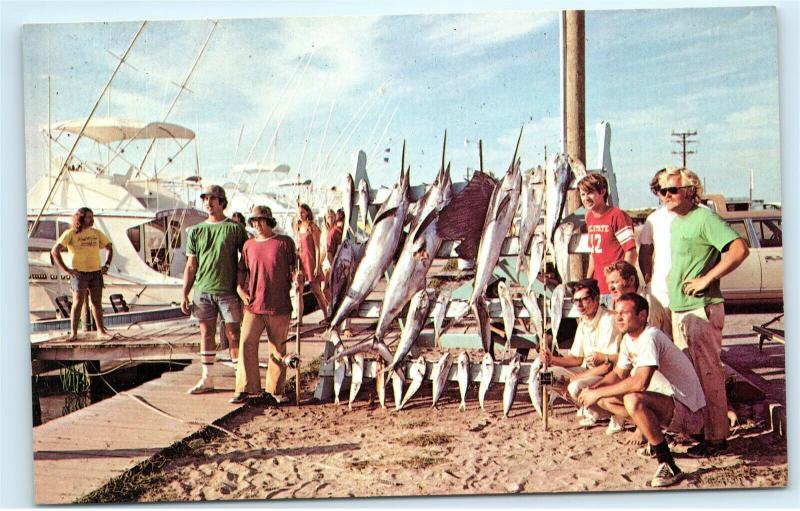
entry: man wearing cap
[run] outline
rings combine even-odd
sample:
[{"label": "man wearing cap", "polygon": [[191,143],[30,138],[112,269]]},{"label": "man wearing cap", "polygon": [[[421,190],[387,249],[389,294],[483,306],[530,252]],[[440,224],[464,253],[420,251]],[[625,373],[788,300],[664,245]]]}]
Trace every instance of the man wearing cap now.
[{"label": "man wearing cap", "polygon": [[[599,303],[600,293],[597,281],[593,279],[583,279],[577,282],[568,283],[568,287],[572,290],[572,300],[580,315],[574,341],[568,353],[562,356],[544,351],[540,354],[541,363],[549,365],[556,379],[555,389],[563,393],[566,381],[570,381],[565,390],[576,404],[582,390],[599,381],[613,366],[616,361],[621,336],[614,321],[614,314]],[[582,427],[595,426],[599,418],[580,407],[578,413],[584,419],[580,421]],[[607,431],[610,435],[623,429],[615,422],[611,421]]]},{"label": "man wearing cap", "polygon": [[257,236],[245,242],[239,267],[240,274],[238,292],[245,306],[240,349],[242,355],[238,362],[235,393],[230,402],[241,403],[261,394],[258,351],[261,335],[266,330],[269,348],[269,359],[265,390],[276,403],[284,403],[288,401],[284,394],[285,368],[283,363],[292,307],[290,299],[290,289],[294,281],[296,293],[302,293],[302,274],[296,271],[297,264],[295,244],[290,237],[274,233],[273,229],[277,224],[269,207],[254,206],[249,221]]},{"label": "man wearing cap", "polygon": [[189,232],[186,252],[187,262],[184,273],[183,295],[181,305],[182,312],[190,314],[189,293],[194,287],[192,302],[193,315],[200,323],[201,345],[200,351],[202,373],[200,381],[188,391],[191,395],[213,391],[214,386],[212,370],[215,358],[215,336],[217,315],[222,314],[226,336],[229,343],[232,361],[237,359],[242,310],[236,291],[238,272],[238,256],[248,236],[243,226],[223,215],[227,204],[225,190],[217,185],[209,185],[201,195],[204,208],[208,214],[207,220],[193,227]]}]

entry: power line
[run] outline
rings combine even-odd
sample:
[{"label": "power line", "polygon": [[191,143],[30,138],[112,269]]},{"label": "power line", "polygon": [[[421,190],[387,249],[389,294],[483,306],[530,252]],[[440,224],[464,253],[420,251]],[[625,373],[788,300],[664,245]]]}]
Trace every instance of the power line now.
[{"label": "power line", "polygon": [[697,131],[690,131],[680,132],[672,131],[671,135],[675,140],[672,141],[681,145],[681,151],[672,151],[672,154],[677,155],[681,155],[682,159],[682,167],[687,169],[687,155],[692,154],[696,154],[696,151],[686,149],[689,144],[698,142],[694,140],[690,140],[690,137],[697,136]]}]

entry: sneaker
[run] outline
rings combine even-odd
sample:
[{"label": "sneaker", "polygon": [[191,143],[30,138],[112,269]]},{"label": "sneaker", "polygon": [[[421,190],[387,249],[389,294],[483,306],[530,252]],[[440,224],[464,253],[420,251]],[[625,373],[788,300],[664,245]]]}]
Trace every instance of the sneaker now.
[{"label": "sneaker", "polygon": [[652,480],[651,481],[651,487],[657,488],[660,487],[665,487],[673,485],[681,481],[685,474],[679,470],[676,474],[667,463],[660,463]]},{"label": "sneaker", "polygon": [[201,394],[215,391],[214,390],[213,378],[208,377],[202,379],[193,387],[186,392],[192,394]]},{"label": "sneaker", "polygon": [[578,425],[582,428],[590,428],[598,425],[599,419],[591,415],[579,421]]},{"label": "sneaker", "polygon": [[576,417],[583,418],[588,417],[586,408],[584,407],[580,407],[577,409],[576,416]]},{"label": "sneaker", "polygon": [[246,403],[249,401],[250,397],[247,393],[243,392],[239,392],[241,393],[236,393],[229,401],[229,403],[236,404],[241,404]]},{"label": "sneaker", "polygon": [[612,416],[609,421],[609,423],[606,429],[605,434],[610,436],[624,431],[624,427],[618,423],[616,419]]},{"label": "sneaker", "polygon": [[724,453],[728,448],[727,440],[717,441],[712,442],[704,440],[694,446],[693,446],[686,450],[686,455],[693,458],[702,458],[716,456]]},{"label": "sneaker", "polygon": [[649,443],[643,447],[636,449],[636,454],[641,457],[646,458],[650,458],[655,459],[656,457]]},{"label": "sneaker", "polygon": [[278,404],[286,404],[290,401],[289,397],[284,394],[270,394],[270,395],[274,401]]}]

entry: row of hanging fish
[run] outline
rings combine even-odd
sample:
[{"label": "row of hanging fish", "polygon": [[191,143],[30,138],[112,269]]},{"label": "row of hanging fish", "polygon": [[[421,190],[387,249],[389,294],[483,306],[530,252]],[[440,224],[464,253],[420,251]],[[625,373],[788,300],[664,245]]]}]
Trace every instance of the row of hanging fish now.
[{"label": "row of hanging fish", "polygon": [[[432,385],[432,407],[436,407],[450,380],[452,372],[458,386],[460,398],[459,411],[465,411],[467,407],[467,397],[472,381],[472,375],[470,358],[466,352],[461,352],[456,359],[454,368],[451,354],[447,351],[432,366],[430,378]],[[334,363],[334,397],[336,405],[340,403],[340,397],[347,374],[350,373],[350,383],[348,405],[351,409],[364,382],[365,362],[363,354],[357,353],[353,357],[343,356],[336,359]],[[408,366],[408,385],[404,393],[405,378],[394,372],[391,377],[396,411],[401,410],[424,384],[428,367],[424,358],[420,356]],[[508,416],[515,400],[522,363],[521,357],[518,353],[511,359],[503,379],[503,387],[502,408],[504,417]],[[486,353],[481,361],[476,380],[478,384],[478,400],[480,408],[485,410],[486,397],[498,365],[490,354]],[[539,378],[541,367],[538,357],[530,366],[527,382],[529,396],[532,404],[539,414],[542,415],[543,391]],[[375,379],[376,390],[381,408],[386,408],[385,371],[379,363]],[[549,397],[551,404],[557,396],[557,392],[549,391]]]}]

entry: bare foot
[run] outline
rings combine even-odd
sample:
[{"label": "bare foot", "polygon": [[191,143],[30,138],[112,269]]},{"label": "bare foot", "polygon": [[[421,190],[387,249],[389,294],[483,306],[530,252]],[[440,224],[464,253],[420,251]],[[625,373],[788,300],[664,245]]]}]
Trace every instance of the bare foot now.
[{"label": "bare foot", "polygon": [[646,440],[644,436],[638,428],[625,438],[625,443],[629,445],[641,445],[645,444]]},{"label": "bare foot", "polygon": [[106,330],[102,330],[97,332],[96,335],[97,340],[109,340],[113,338],[114,334]]},{"label": "bare foot", "polygon": [[77,333],[73,333],[66,338],[65,341],[71,342],[72,341],[77,341],[78,339],[79,338]]}]

